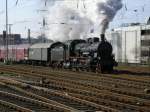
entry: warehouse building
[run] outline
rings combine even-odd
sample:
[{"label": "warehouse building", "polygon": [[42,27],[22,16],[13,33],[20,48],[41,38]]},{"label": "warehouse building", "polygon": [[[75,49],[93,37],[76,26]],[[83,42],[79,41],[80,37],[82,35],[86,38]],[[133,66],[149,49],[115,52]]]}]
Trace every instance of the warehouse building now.
[{"label": "warehouse building", "polygon": [[150,25],[143,25],[139,24],[141,25],[131,25],[126,27],[122,27],[111,30],[113,31],[108,31],[106,34],[106,36],[109,40],[112,43],[116,60],[121,63],[126,63],[143,64],[150,64]]}]

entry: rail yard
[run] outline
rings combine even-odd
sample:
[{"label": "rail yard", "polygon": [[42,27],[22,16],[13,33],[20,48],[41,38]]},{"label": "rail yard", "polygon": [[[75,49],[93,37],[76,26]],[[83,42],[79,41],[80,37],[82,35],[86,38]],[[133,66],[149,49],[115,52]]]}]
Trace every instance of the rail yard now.
[{"label": "rail yard", "polygon": [[111,74],[107,74],[93,73],[82,71],[72,71],[59,69],[54,69],[47,67],[36,66],[26,65],[0,65],[0,110],[3,112],[150,112],[150,71],[148,67],[144,67],[139,71],[136,69],[139,67],[133,67],[132,71],[127,67],[117,67],[118,73]]},{"label": "rail yard", "polygon": [[0,0],[0,112],[150,112],[150,12],[150,4],[149,0],[68,0]]}]

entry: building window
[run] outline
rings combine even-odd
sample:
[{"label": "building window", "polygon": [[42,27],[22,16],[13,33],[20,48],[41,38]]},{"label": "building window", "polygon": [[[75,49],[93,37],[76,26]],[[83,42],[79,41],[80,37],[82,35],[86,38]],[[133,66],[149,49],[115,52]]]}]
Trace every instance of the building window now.
[{"label": "building window", "polygon": [[141,30],[141,35],[150,35],[150,29],[146,29],[148,30]]},{"label": "building window", "polygon": [[141,56],[144,57],[150,57],[150,51],[141,51]]},{"label": "building window", "polygon": [[141,46],[150,46],[150,40],[141,40]]}]

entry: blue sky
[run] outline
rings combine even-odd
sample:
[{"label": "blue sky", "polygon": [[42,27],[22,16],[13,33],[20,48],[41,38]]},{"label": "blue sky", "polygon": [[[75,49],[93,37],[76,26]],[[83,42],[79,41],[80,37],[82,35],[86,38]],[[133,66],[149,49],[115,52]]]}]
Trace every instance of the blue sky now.
[{"label": "blue sky", "polygon": [[[15,4],[16,0],[8,0],[9,18],[9,22],[10,24],[14,24],[12,27],[12,32],[15,33],[21,33],[23,38],[27,36],[27,29],[30,28],[32,32],[32,36],[36,36],[36,35],[40,34],[40,29],[41,25],[38,23],[42,21],[42,13],[38,11],[40,9],[41,5],[41,4],[40,0],[21,0],[19,1],[17,7]],[[123,3],[127,5],[125,6],[124,4],[124,6],[117,14],[115,18],[111,24],[110,23],[110,28],[118,27],[119,25],[123,23],[140,22],[144,23],[146,20],[150,15],[150,0],[123,0]],[[0,32],[1,34],[5,27],[5,0],[0,0]],[[43,6],[45,5],[43,4],[42,4]],[[136,11],[133,10],[138,10]]]},{"label": "blue sky", "polygon": [[[112,26],[110,27],[117,27],[121,24],[123,23],[127,23],[138,22],[145,23],[148,18],[149,16],[150,18],[150,0],[123,0],[123,4],[124,4],[123,8],[118,12],[113,21],[110,25]],[[137,12],[135,11],[136,9],[137,11]]]},{"label": "blue sky", "polygon": [[[41,20],[41,14],[37,11],[40,9],[36,6],[39,6],[39,1],[41,0],[21,0],[19,1],[17,6],[15,5],[16,1],[17,0],[8,0],[8,4],[9,10],[8,9],[9,24],[13,24],[12,28],[12,32],[15,33],[20,33],[24,35],[22,36],[26,36],[27,34],[27,29],[30,28],[32,29],[33,33],[33,35],[36,35],[40,30],[40,24],[38,24]],[[0,34],[5,27],[5,0],[0,0]]]}]

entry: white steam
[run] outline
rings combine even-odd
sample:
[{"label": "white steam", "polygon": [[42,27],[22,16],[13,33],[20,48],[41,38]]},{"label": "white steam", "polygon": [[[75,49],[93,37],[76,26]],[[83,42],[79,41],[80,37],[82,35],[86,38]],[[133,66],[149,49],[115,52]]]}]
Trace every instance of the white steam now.
[{"label": "white steam", "polygon": [[77,2],[78,0],[73,0],[69,1],[67,0],[63,0],[59,1],[55,0],[51,3],[51,0],[46,0],[49,1],[48,4],[52,4],[54,5],[49,5],[48,10],[49,10],[49,14],[47,15],[47,19],[48,29],[49,29],[46,33],[47,37],[55,41],[63,41],[71,39],[87,38],[93,34],[98,34],[104,33],[108,26],[110,21],[112,21],[116,14],[118,10],[122,8],[122,1],[120,0],[80,0]]}]

